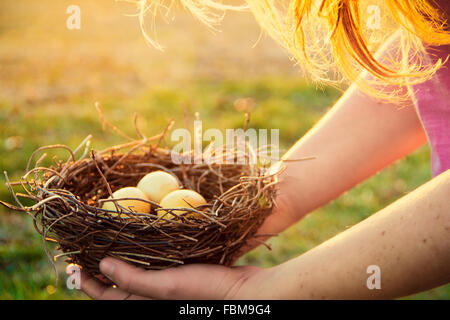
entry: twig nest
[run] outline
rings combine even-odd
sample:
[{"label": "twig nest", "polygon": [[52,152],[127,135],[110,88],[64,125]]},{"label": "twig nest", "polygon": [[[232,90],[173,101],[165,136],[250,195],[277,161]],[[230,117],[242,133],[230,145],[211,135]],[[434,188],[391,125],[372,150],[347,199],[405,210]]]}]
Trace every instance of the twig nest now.
[{"label": "twig nest", "polygon": [[148,199],[158,203],[169,193],[180,188],[177,178],[170,174],[162,170],[158,170],[150,173],[144,176],[138,183],[137,188],[144,192]]},{"label": "twig nest", "polygon": [[150,213],[151,208],[151,204],[142,200],[149,201],[148,197],[139,189],[135,187],[126,187],[118,190],[113,193],[112,199],[122,199],[115,201],[107,201],[103,203],[102,209],[110,211],[108,213],[113,216],[118,216],[120,212],[124,212],[125,216],[130,211],[136,213],[142,213],[146,214]]},{"label": "twig nest", "polygon": [[207,202],[202,195],[192,190],[183,189],[174,191],[168,194],[161,200],[160,204],[161,208],[168,210],[158,210],[158,216],[164,216],[170,219],[176,218],[180,215],[191,216],[193,215],[201,218],[201,215],[194,211],[189,211],[184,209],[176,210],[170,210],[168,209],[183,208],[196,208],[207,204]]}]

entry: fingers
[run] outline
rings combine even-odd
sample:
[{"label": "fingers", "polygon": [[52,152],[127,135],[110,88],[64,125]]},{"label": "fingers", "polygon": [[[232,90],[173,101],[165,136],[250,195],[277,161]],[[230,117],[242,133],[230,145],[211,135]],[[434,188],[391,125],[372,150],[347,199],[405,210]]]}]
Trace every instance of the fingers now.
[{"label": "fingers", "polygon": [[135,295],[116,287],[104,285],[98,280],[92,277],[89,277],[85,272],[81,272],[81,288],[87,295],[93,299],[100,300],[143,300],[148,298]]},{"label": "fingers", "polygon": [[224,299],[237,292],[244,279],[243,275],[250,269],[246,268],[230,268],[214,265],[204,265],[198,264],[188,265],[162,270],[150,270],[146,271],[123,262],[112,258],[104,258],[100,264],[100,271],[114,282],[122,290],[140,296],[150,297],[158,299]]},{"label": "fingers", "polygon": [[[104,284],[100,281],[95,278],[90,276],[85,272],[81,272],[80,275],[81,277],[80,282],[81,290],[87,295],[93,299],[102,300],[138,300],[147,299],[147,298],[135,295],[120,289],[112,286],[108,286]],[[69,275],[73,273],[69,270],[65,270]]]}]

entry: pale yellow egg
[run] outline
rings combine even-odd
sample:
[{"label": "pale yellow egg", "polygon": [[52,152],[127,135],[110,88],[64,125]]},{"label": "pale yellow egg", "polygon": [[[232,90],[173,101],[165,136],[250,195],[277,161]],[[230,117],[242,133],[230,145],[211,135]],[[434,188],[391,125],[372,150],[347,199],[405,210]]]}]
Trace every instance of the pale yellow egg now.
[{"label": "pale yellow egg", "polygon": [[164,171],[155,171],[148,174],[141,179],[138,184],[137,188],[144,192],[149,199],[153,201],[158,203],[169,193],[180,188],[179,184],[177,179],[172,175]]},{"label": "pale yellow egg", "polygon": [[[150,203],[138,200],[132,199],[126,200],[120,200],[115,202],[120,206],[137,213],[143,213],[147,214],[150,213],[151,206]],[[134,198],[139,199],[148,200],[148,198],[142,191],[137,188],[133,187],[125,187],[114,192],[112,196],[113,199],[130,198]],[[117,216],[117,209],[113,201],[109,201],[103,203],[102,209],[113,211],[108,213],[114,216]],[[125,216],[127,212],[123,210]]]},{"label": "pale yellow egg", "polygon": [[[174,191],[168,194],[161,200],[160,204],[162,208],[195,208],[199,206],[207,204],[206,200],[198,193],[192,190],[183,189]],[[170,211],[160,210],[158,212],[158,216],[166,215],[163,217],[170,219],[175,218],[175,215],[170,214]],[[173,210],[173,212],[177,214],[182,214],[187,210]],[[188,215],[192,215],[201,216],[200,214],[190,211]]]}]

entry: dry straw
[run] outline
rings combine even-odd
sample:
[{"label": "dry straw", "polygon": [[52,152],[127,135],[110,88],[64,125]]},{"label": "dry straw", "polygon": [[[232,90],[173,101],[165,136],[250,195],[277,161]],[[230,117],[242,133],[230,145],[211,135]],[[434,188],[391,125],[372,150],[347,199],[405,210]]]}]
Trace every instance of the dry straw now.
[{"label": "dry straw", "polygon": [[[148,138],[139,130],[135,116],[135,127],[140,138],[97,152],[90,148],[91,135],[87,137],[74,151],[63,145],[53,145],[39,148],[31,155],[25,173],[18,182],[10,182],[5,172],[8,187],[18,205],[13,205],[0,201],[5,207],[27,213],[33,218],[35,229],[42,235],[47,255],[51,258],[46,241],[56,242],[62,253],[53,258],[65,256],[67,262],[76,264],[92,275],[99,274],[99,261],[106,256],[114,257],[148,269],[162,269],[190,263],[207,263],[231,265],[248,239],[255,237],[256,231],[273,209],[276,190],[277,174],[269,174],[266,167],[251,164],[249,160],[242,164],[224,164],[217,158],[210,163],[194,164],[174,164],[169,150],[160,147],[162,140],[173,124],[172,121],[161,134]],[[207,205],[195,208],[185,208],[184,213],[172,211],[177,220],[155,214],[161,207],[152,201],[152,214],[138,214],[116,204],[116,208],[121,213],[116,216],[110,215],[110,211],[101,208],[103,203],[115,190],[127,186],[135,186],[143,176],[154,170],[164,170],[175,175],[184,187],[197,191],[208,201]],[[40,166],[47,153],[38,158],[42,151],[51,149],[65,149],[69,155],[68,161],[53,159],[53,165],[48,167]],[[99,105],[97,105],[103,124],[126,137],[120,130],[104,119]],[[21,198],[33,199],[34,204],[30,206],[22,205]],[[186,215],[194,210],[198,215]],[[13,190],[20,187],[24,191],[18,192]],[[247,158],[253,152],[246,152]]]}]

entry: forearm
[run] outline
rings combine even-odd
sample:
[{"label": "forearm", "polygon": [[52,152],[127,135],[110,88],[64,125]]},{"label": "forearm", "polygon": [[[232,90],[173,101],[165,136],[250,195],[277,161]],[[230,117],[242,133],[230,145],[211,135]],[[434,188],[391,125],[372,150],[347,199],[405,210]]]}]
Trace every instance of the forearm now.
[{"label": "forearm", "polygon": [[[249,279],[250,286],[255,293],[269,293],[271,298],[307,299],[388,298],[400,297],[441,285],[450,281],[450,201],[450,170],[444,173],[412,192],[403,198],[349,229],[300,256]],[[367,268],[371,265],[377,265],[381,271],[381,289],[369,290],[366,283],[368,277]]]},{"label": "forearm", "polygon": [[278,207],[262,228],[261,233],[268,232],[280,232],[309,212],[327,203],[388,165],[411,152],[426,141],[426,135],[412,103],[407,103],[401,108],[396,105],[387,103],[381,104],[374,99],[364,95],[355,87],[351,87],[327,115],[309,132],[294,145],[282,159],[293,160],[304,157],[315,156],[314,160],[285,162],[286,169],[280,176],[279,192],[277,199]]}]

